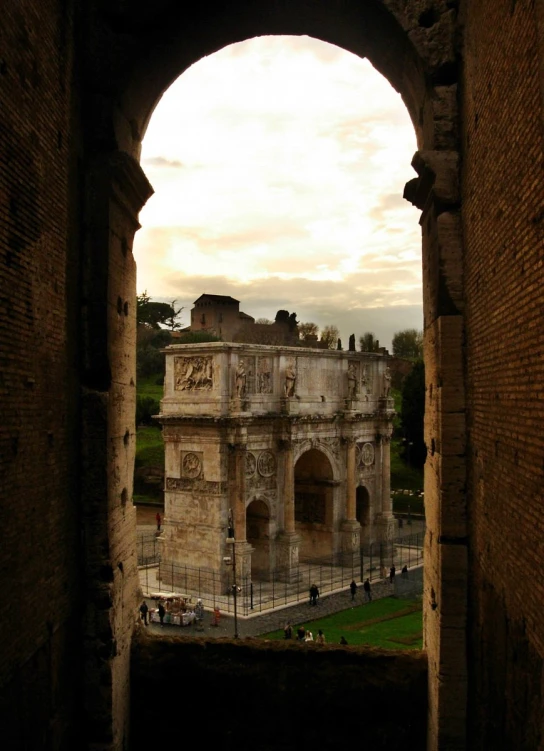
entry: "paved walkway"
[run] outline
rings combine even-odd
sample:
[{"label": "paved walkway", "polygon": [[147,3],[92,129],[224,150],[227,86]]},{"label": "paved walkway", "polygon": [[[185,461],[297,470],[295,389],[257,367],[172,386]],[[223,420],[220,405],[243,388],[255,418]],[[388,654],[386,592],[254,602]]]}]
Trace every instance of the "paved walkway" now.
[{"label": "paved walkway", "polygon": [[[348,609],[355,605],[361,605],[364,601],[364,590],[359,585],[354,603],[351,602],[351,595],[348,587],[344,592],[333,594],[319,598],[317,606],[311,607],[308,602],[297,604],[249,618],[238,618],[238,633],[240,638],[255,637],[284,627],[285,623],[289,620],[293,627],[306,623],[312,620]],[[182,627],[166,624],[162,627],[158,624],[152,623],[147,628],[153,633],[171,635],[207,638],[234,637],[234,617],[222,614],[219,626],[212,626],[212,614],[206,611],[202,629],[198,630],[195,626]],[[380,599],[394,594],[394,586],[387,580],[373,583],[372,594],[374,599]],[[154,600],[148,599],[148,606],[155,607]]]}]

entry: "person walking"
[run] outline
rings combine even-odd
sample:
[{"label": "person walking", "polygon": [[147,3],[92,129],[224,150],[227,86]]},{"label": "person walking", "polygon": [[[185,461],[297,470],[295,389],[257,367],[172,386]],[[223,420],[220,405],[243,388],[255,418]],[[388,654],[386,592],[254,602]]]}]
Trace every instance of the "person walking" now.
[{"label": "person walking", "polygon": [[371,586],[369,579],[367,578],[364,583],[363,587],[365,594],[366,599],[369,603],[372,599]]},{"label": "person walking", "polygon": [[145,626],[149,625],[148,624],[148,608],[147,604],[145,600],[143,600],[140,606],[139,610],[141,618],[141,620],[143,620]]},{"label": "person walking", "polygon": [[408,568],[406,564],[405,564],[402,569],[401,572],[401,576],[404,578],[408,578]]},{"label": "person walking", "polygon": [[156,515],[157,531],[160,532],[161,524],[161,515],[159,511],[157,511]]},{"label": "person walking", "polygon": [[314,583],[313,583],[310,588],[309,595],[310,593],[310,605],[316,606],[317,604],[317,600],[319,596],[319,590],[316,584]]},{"label": "person walking", "polygon": [[160,603],[159,601],[158,607],[158,611],[160,623],[161,626],[164,626],[164,622],[165,610],[164,606],[161,601]]},{"label": "person walking", "polygon": [[357,586],[356,581],[352,580],[350,585],[351,599],[352,603],[355,599],[357,590]]},{"label": "person walking", "polygon": [[394,583],[395,575],[396,572],[395,565],[393,564],[390,569],[390,574],[389,576],[390,580],[390,584],[392,584]]}]

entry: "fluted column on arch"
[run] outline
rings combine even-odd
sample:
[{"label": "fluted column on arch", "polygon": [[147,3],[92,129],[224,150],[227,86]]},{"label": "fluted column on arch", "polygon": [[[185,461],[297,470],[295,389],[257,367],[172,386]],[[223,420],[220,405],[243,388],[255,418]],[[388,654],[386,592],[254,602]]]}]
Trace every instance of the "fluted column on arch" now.
[{"label": "fluted column on arch", "polygon": [[281,487],[283,512],[283,530],[279,533],[276,543],[276,566],[279,576],[283,580],[290,582],[298,581],[300,577],[299,568],[299,555],[300,535],[296,534],[295,511],[295,490],[293,442],[289,437],[279,440],[282,476],[282,483]]},{"label": "fluted column on arch", "polygon": [[245,486],[246,470],[246,452],[247,446],[245,441],[237,441],[229,445],[229,506],[233,514],[235,537],[237,578],[241,580],[251,578],[251,555],[254,548],[247,542],[246,533],[246,490]]},{"label": "fluted column on arch", "polygon": [[356,488],[357,484],[356,469],[356,453],[355,439],[352,435],[343,438],[346,454],[346,480],[345,491],[346,495],[345,510],[345,516],[341,526],[342,534],[342,564],[348,566],[358,567],[360,563],[360,525],[356,517]]}]

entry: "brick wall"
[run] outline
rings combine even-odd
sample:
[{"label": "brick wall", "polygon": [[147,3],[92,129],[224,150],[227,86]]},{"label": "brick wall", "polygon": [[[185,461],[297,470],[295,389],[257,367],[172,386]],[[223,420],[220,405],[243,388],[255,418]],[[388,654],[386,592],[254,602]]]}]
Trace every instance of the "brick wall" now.
[{"label": "brick wall", "polygon": [[469,495],[471,591],[470,596],[472,655],[469,705],[473,748],[503,748],[532,749],[539,747],[544,719],[542,689],[544,646],[542,552],[544,532],[543,504],[544,410],[544,339],[542,315],[542,272],[544,261],[544,210],[542,105],[536,11],[538,4],[527,0],[483,0],[465,3],[466,39],[463,94],[464,122],[464,173],[463,177],[467,319],[467,370],[470,477]]},{"label": "brick wall", "polygon": [[0,561],[2,584],[3,615],[0,621],[0,710],[6,739],[12,748],[53,748],[69,741],[78,719],[81,671],[79,641],[81,602],[78,516],[77,393],[73,383],[77,364],[77,320],[74,304],[79,272],[74,250],[78,232],[69,216],[73,186],[71,182],[72,13],[71,3],[54,0],[8,0],[2,4],[0,31],[0,446],[0,487],[2,499]]}]

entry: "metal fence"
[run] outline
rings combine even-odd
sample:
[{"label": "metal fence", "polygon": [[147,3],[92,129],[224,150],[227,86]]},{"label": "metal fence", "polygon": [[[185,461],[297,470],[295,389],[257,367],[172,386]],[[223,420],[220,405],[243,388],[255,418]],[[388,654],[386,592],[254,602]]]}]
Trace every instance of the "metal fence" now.
[{"label": "metal fence", "polygon": [[140,532],[137,537],[137,554],[138,566],[147,566],[159,563],[160,557],[157,533],[155,532]]},{"label": "metal fence", "polygon": [[[308,600],[310,586],[315,583],[322,595],[347,589],[352,579],[359,582],[368,578],[372,583],[390,577],[391,566],[395,565],[396,575],[400,575],[404,566],[411,568],[421,565],[423,557],[424,532],[400,535],[390,542],[363,545],[357,554],[317,559],[301,559],[295,572],[276,569],[265,579],[259,580],[237,576],[237,610],[240,615],[245,616]],[[157,581],[158,591],[178,593],[191,600],[201,598],[205,607],[229,613],[234,612],[233,576],[232,569],[226,567],[222,573],[211,569],[199,568],[158,559]],[[142,560],[155,563],[151,558],[158,555],[156,539],[153,544],[148,535],[145,540],[139,540],[139,548],[142,552]]]}]

